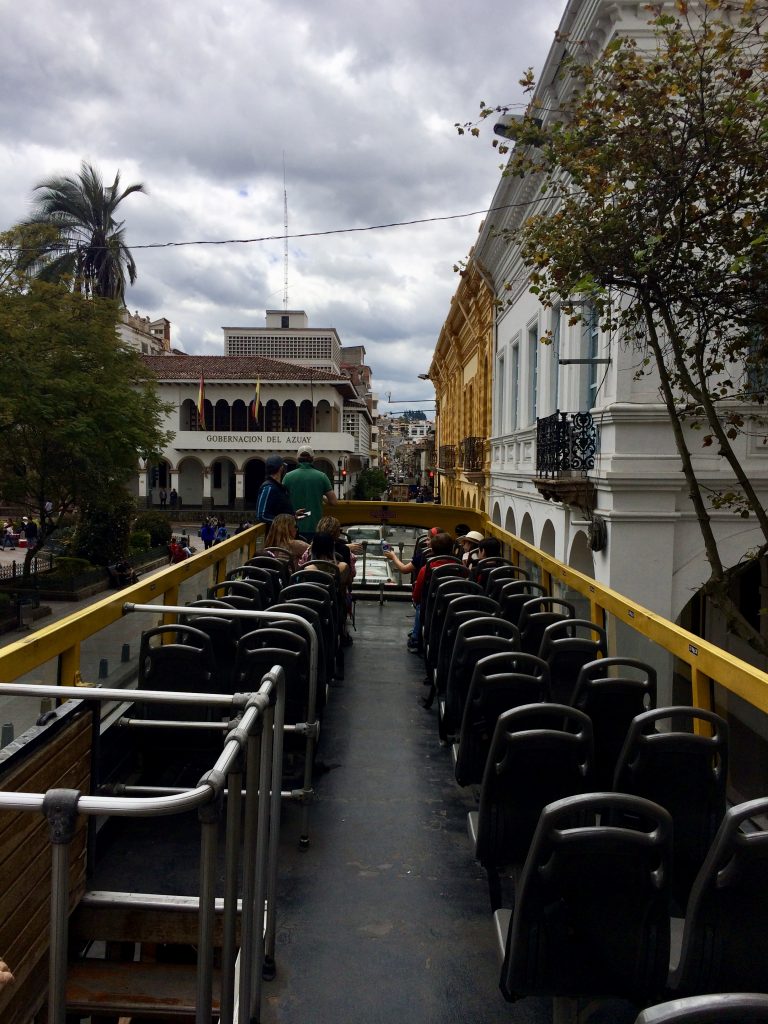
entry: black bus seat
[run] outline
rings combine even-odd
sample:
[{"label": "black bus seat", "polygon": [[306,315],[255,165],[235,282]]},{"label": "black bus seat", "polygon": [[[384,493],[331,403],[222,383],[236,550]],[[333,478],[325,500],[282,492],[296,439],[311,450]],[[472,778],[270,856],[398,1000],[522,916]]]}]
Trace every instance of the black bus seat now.
[{"label": "black bus seat", "polygon": [[500,616],[518,626],[523,606],[529,601],[538,596],[544,597],[550,596],[548,588],[543,584],[528,580],[507,580],[501,587],[497,597],[500,608]]},{"label": "black bus seat", "polygon": [[179,623],[190,625],[204,632],[210,639],[215,665],[215,669],[210,688],[218,693],[232,693],[232,676],[235,660],[236,645],[243,632],[244,620],[235,616],[231,618],[219,615],[206,615],[206,609],[227,607],[235,610],[233,606],[224,601],[212,599],[192,602],[188,605],[189,611],[179,615]]},{"label": "black bus seat", "polygon": [[546,627],[569,618],[576,618],[575,607],[572,603],[558,598],[543,596],[533,598],[523,604],[518,623],[521,635],[521,649],[529,653],[538,655],[541,645],[542,638]]},{"label": "black bus seat", "polygon": [[[166,624],[142,632],[139,655],[138,689],[166,690],[172,692],[211,692],[211,684],[216,668],[211,639],[205,631],[187,624]],[[154,704],[147,706],[147,717],[165,719],[169,717],[195,720],[201,717],[200,709],[189,707]]]},{"label": "black bus seat", "polygon": [[[339,650],[339,638],[328,593],[319,588],[323,598],[306,595],[308,594],[290,596],[280,601],[280,607],[285,608],[293,603],[312,610],[316,613],[321,637],[321,642],[319,646],[318,662],[322,656],[327,683],[337,675],[337,654]],[[280,598],[282,598],[289,588],[284,588]]]},{"label": "black bus seat", "polygon": [[269,626],[257,629],[241,637],[237,646],[234,676],[235,687],[238,692],[248,692],[259,687],[261,678],[275,664],[284,668],[286,680],[286,698],[285,719],[286,725],[307,721],[310,683],[310,652],[307,638],[289,629],[276,626]]},{"label": "black bus seat", "polygon": [[768,994],[750,992],[748,993],[724,993],[678,998],[646,1008],[637,1017],[634,1024],[719,1024],[723,1022],[768,1022]]},{"label": "black bus seat", "polygon": [[549,700],[549,672],[547,664],[534,656],[517,651],[492,654],[478,661],[474,668],[464,708],[458,744],[455,751],[455,776],[458,784],[464,786],[481,783],[497,720],[502,713],[520,706]]},{"label": "black bus seat", "polygon": [[680,959],[670,978],[670,992],[674,995],[699,995],[721,992],[768,992],[768,833],[754,827],[751,820],[768,814],[768,798],[761,798],[736,805],[727,810],[705,861],[694,883],[686,910]]},{"label": "black bus seat", "polygon": [[487,871],[492,910],[498,909],[502,899],[499,869],[513,866],[519,869],[526,859],[543,808],[555,800],[589,791],[592,783],[592,727],[587,715],[566,706],[549,703],[532,703],[503,712],[496,723],[482,780],[478,811],[468,814],[468,827],[476,858]]},{"label": "black bus seat", "polygon": [[435,641],[425,653],[427,667],[431,672],[433,683],[446,676],[450,663],[456,636],[459,626],[470,618],[481,616],[495,616],[498,611],[498,604],[483,594],[455,595],[447,605],[441,627]]},{"label": "black bus seat", "polygon": [[237,608],[244,610],[252,610],[259,611],[264,610],[264,602],[262,590],[254,584],[245,581],[225,580],[208,588],[207,593],[208,598],[225,600]]},{"label": "black bus seat", "polygon": [[485,592],[494,599],[498,601],[502,588],[506,583],[518,581],[530,581],[530,575],[528,571],[514,564],[505,564],[491,569],[488,573],[486,579]]},{"label": "black bus seat", "polygon": [[286,549],[272,548],[276,552],[280,552],[285,551],[287,558],[277,557],[275,555],[263,554],[257,555],[247,560],[244,565],[264,568],[268,571],[278,574],[281,587],[288,584],[291,572],[291,567],[290,562],[292,558],[292,554]]},{"label": "black bus seat", "polygon": [[[672,851],[672,821],[667,811],[650,801],[624,794],[589,793],[548,804],[543,810],[521,876],[507,938],[499,987],[510,1002],[528,995],[628,999],[642,1006],[659,999],[665,990],[670,948],[669,888]],[[607,818],[621,815],[631,821],[633,827],[602,824]]]},{"label": "black bus seat", "polygon": [[[323,629],[328,671],[337,677],[343,678],[343,667],[339,668],[341,632],[341,621],[339,617],[339,607],[334,592],[321,584],[310,582],[290,583],[281,593],[281,602],[300,601],[317,609],[321,619]],[[317,577],[324,574],[312,571],[309,575]],[[325,578],[331,579],[330,575]]]},{"label": "black bus seat", "polygon": [[458,559],[451,556],[440,556],[441,564],[433,568],[430,564],[435,560],[435,556],[427,559],[425,576],[420,601],[420,618],[422,634],[426,637],[426,633],[430,626],[433,608],[433,596],[440,582],[450,577],[469,579],[469,569]]},{"label": "black bus seat", "polygon": [[540,646],[537,655],[549,664],[552,700],[556,702],[569,703],[581,668],[599,658],[607,656],[607,636],[603,628],[586,619],[569,618],[547,626],[544,630]]},{"label": "black bus seat", "polygon": [[[683,706],[651,710],[637,716],[630,725],[624,746],[617,763],[613,789],[643,797],[659,804],[670,812],[674,825],[672,896],[683,914],[692,885],[703,863],[725,814],[728,759],[728,724],[719,715],[706,710]],[[705,722],[712,735],[695,734],[694,727]]]},{"label": "black bus seat", "polygon": [[[199,722],[212,723],[220,717],[215,710],[204,705],[162,703],[140,704],[140,690],[147,689],[174,692],[214,692],[217,669],[210,637],[204,631],[189,624],[166,624],[144,631],[141,636],[136,699],[141,708],[132,716],[146,721]],[[141,766],[142,777],[153,784],[179,785],[184,780],[191,784],[223,744],[224,732],[167,726],[159,729],[138,729],[134,746]]]},{"label": "black bus seat", "polygon": [[[304,586],[323,590],[329,601],[334,619],[334,626],[340,636],[345,616],[345,596],[341,587],[339,578],[327,572],[314,570],[300,570],[292,575],[288,588],[292,594],[299,594],[292,588]],[[281,600],[289,599],[284,595]],[[308,590],[306,595],[310,596]]]},{"label": "black bus seat", "polygon": [[508,559],[502,556],[489,556],[472,563],[470,567],[470,578],[478,582],[485,591],[487,582],[490,571],[501,566],[511,566],[514,564]]},{"label": "black bus seat", "polygon": [[325,633],[320,615],[317,609],[304,602],[298,601],[292,601],[280,602],[269,609],[274,618],[269,620],[269,625],[278,625],[281,612],[297,615],[305,619],[313,628],[317,641],[317,707],[319,713],[326,704],[326,692],[330,677],[328,671],[328,662],[326,654]]},{"label": "black bus seat", "polygon": [[237,568],[229,571],[226,576],[226,580],[242,580],[249,583],[257,584],[266,590],[265,607],[278,600],[280,591],[282,585],[280,573],[258,566],[242,565]]},{"label": "black bus seat", "polygon": [[477,662],[488,656],[498,653],[511,653],[519,650],[519,634],[516,628],[498,617],[481,615],[462,623],[457,632],[450,663],[445,678],[437,680],[438,698],[438,724],[440,739],[445,740],[459,732],[470,683]]},{"label": "black bus seat", "polygon": [[616,764],[632,720],[638,715],[656,706],[657,674],[653,667],[634,658],[607,657],[591,662],[581,668],[570,703],[588,714],[592,720],[595,740],[595,783],[598,790],[612,789]]},{"label": "black bus seat", "polygon": [[456,596],[465,596],[471,594],[482,595],[482,590],[478,584],[472,582],[466,577],[452,575],[439,581],[433,593],[430,609],[430,616],[428,622],[422,625],[421,643],[425,652],[433,645],[435,652],[439,643],[439,634],[448,604]]}]

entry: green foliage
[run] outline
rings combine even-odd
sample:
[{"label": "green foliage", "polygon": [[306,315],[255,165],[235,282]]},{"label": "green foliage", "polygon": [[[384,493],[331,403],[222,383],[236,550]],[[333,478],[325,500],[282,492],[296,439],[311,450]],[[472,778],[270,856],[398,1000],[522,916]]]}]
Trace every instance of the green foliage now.
[{"label": "green foliage", "polygon": [[122,487],[114,486],[102,494],[93,496],[81,508],[72,546],[75,555],[86,559],[95,565],[105,566],[123,558],[128,551],[131,525],[135,516],[135,502]]},{"label": "green foliage", "polygon": [[368,468],[361,471],[356,482],[354,490],[354,498],[357,500],[367,500],[372,501],[379,500],[382,494],[386,489],[387,485],[386,476],[382,470],[375,468]]},{"label": "green foliage", "polygon": [[[712,508],[728,507],[739,517],[755,516],[768,551],[768,515],[732,444],[760,421],[757,415],[743,416],[738,406],[754,408],[765,400],[768,345],[768,90],[767,11],[764,3],[731,4],[728,0],[679,0],[673,5],[649,7],[651,32],[640,41],[620,33],[598,57],[576,39],[568,39],[559,82],[538,94],[530,71],[523,78],[524,87],[534,94],[529,110],[515,125],[515,145],[505,174],[535,179],[542,201],[510,236],[517,243],[531,276],[532,289],[545,306],[558,302],[575,323],[594,307],[613,338],[637,349],[640,371],[653,362],[711,568],[710,595],[727,602],[724,568],[710,520]],[[737,486],[713,492],[698,478],[689,448],[691,426],[707,428],[703,441],[726,460]],[[729,607],[730,626],[767,654],[768,645]],[[482,106],[480,119],[507,109]]]},{"label": "green foliage", "polygon": [[129,542],[131,552],[139,552],[148,550],[152,546],[150,533],[147,531],[135,531],[130,535]]},{"label": "green foliage", "polygon": [[43,237],[32,258],[26,256],[21,261],[24,268],[45,280],[55,282],[66,280],[72,283],[74,289],[86,295],[123,300],[126,278],[133,284],[137,274],[135,262],[124,240],[123,222],[116,219],[117,207],[129,194],[145,191],[142,184],[134,184],[121,191],[119,171],[111,186],[105,187],[100,174],[89,164],[83,161],[79,175],[52,178],[36,185],[34,198],[35,212],[26,228],[53,231],[52,237]]},{"label": "green foliage", "polygon": [[146,546],[157,547],[166,545],[170,542],[172,531],[170,523],[166,515],[161,512],[152,510],[146,510],[138,514],[133,526],[134,532],[148,532],[150,536],[150,543]]},{"label": "green foliage", "polygon": [[157,457],[169,438],[161,429],[164,410],[158,396],[156,383],[137,353],[120,342],[116,332],[118,304],[106,299],[86,299],[59,286],[32,280],[26,290],[13,286],[0,289],[0,346],[3,352],[3,385],[0,391],[0,490],[5,500],[25,507],[40,523],[46,500],[53,502],[53,516],[46,517],[39,543],[74,511],[83,508],[103,494],[113,494],[136,474],[138,457]]},{"label": "green foliage", "polygon": [[93,564],[88,559],[84,558],[69,556],[56,557],[52,575],[63,578],[71,578],[93,568]]}]

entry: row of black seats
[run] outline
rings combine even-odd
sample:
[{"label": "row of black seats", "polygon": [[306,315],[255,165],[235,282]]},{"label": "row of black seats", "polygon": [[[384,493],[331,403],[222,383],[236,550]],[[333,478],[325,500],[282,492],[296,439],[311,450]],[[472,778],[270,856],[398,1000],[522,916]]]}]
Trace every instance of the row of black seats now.
[{"label": "row of black seats", "polygon": [[[316,715],[321,713],[330,681],[343,676],[343,649],[341,645],[343,618],[343,595],[337,568],[318,562],[315,569],[305,568],[292,573],[287,563],[271,556],[258,556],[229,573],[226,580],[209,588],[206,598],[192,602],[176,624],[160,626],[143,632],[139,660],[139,687],[174,691],[232,693],[257,689],[263,674],[276,664],[284,668],[286,679],[286,725],[307,722],[310,711],[310,694],[314,687]],[[318,647],[316,678],[311,677],[310,645],[305,628],[284,617],[287,613],[299,616],[312,627]],[[268,611],[273,618],[257,620],[211,613],[221,611]],[[156,705],[148,714],[155,718],[179,717],[179,709]],[[199,718],[199,709],[190,709],[187,717]]]},{"label": "row of black seats", "polygon": [[[762,900],[762,833],[744,836],[741,824],[759,810],[755,803],[726,813],[727,725],[719,716],[688,707],[656,709],[656,672],[634,659],[608,658],[604,634],[591,623],[578,621],[572,608],[549,597],[517,568],[498,560],[471,573],[450,563],[434,569],[421,615],[428,679],[439,699],[442,739],[461,722],[454,747],[459,784],[480,784],[479,809],[469,817],[476,856],[487,869],[493,907],[501,902],[500,868],[517,878],[513,912],[497,911],[498,931],[506,949],[501,987],[510,1000],[524,995],[617,996],[645,1005],[668,991],[693,993],[764,987],[768,976],[761,963],[756,971],[739,971],[740,953],[733,945],[744,906],[738,907],[753,881]],[[670,909],[685,913],[686,927],[680,963],[669,977]],[[738,866],[726,909],[716,906],[724,857],[735,863],[733,848],[739,848]],[[703,949],[722,913],[733,922],[721,929],[715,949]],[[712,970],[712,958],[730,965],[719,973]],[[706,893],[713,876],[716,893]],[[759,879],[748,868],[755,862]],[[499,619],[518,632],[497,625]]]}]

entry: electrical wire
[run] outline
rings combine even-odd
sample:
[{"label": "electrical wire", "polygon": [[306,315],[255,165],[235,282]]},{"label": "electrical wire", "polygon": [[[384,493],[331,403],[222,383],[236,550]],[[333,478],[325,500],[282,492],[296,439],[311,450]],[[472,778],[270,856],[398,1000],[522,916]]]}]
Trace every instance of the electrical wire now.
[{"label": "electrical wire", "polygon": [[[479,216],[509,209],[524,208],[534,206],[551,199],[562,199],[562,193],[538,195],[535,199],[498,205],[483,209],[460,213],[390,222],[380,224],[330,229],[318,231],[296,233],[288,235],[280,234],[242,238],[206,240],[173,241],[133,244],[129,246],[130,251],[205,246],[242,245],[290,239],[302,239],[356,233],[362,233],[425,224],[439,223]],[[39,252],[40,248],[8,246],[3,249],[7,252]],[[77,250],[77,245],[57,245],[52,251],[59,253]],[[569,198],[584,193],[575,191]]]}]

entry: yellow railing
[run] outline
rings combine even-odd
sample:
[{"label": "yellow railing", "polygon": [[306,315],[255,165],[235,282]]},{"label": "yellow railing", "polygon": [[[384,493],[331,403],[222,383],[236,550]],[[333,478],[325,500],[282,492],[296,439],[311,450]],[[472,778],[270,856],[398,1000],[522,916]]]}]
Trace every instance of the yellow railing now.
[{"label": "yellow railing", "polygon": [[[488,521],[484,514],[459,507],[415,503],[343,502],[329,510],[345,524],[378,522],[393,526],[439,526],[451,533],[459,522],[498,538],[515,561],[522,556],[540,567],[544,580],[555,581],[584,596],[589,602],[592,621],[602,625],[607,613],[690,666],[693,704],[711,709],[711,682],[718,684],[763,712],[768,711],[768,674],[678,626],[624,596],[600,584]],[[72,685],[80,669],[80,643],[120,619],[124,602],[147,603],[161,597],[164,605],[177,605],[180,584],[210,568],[216,583],[224,578],[227,559],[239,551],[243,560],[250,557],[260,542],[264,527],[255,527],[185,561],[87,607],[0,650],[0,682],[14,681],[52,658],[60,658],[60,683]]]},{"label": "yellow railing", "polygon": [[264,531],[264,526],[256,526],[147,578],[108,596],[50,625],[37,629],[31,634],[0,649],[0,682],[7,683],[16,680],[53,659],[59,658],[59,681],[61,685],[75,685],[80,679],[80,648],[82,643],[122,618],[124,602],[149,603],[161,598],[164,605],[178,605],[180,587],[184,582],[207,572],[213,584],[225,579],[227,560],[238,553],[241,562],[253,555]]}]

